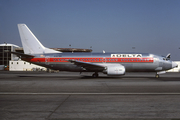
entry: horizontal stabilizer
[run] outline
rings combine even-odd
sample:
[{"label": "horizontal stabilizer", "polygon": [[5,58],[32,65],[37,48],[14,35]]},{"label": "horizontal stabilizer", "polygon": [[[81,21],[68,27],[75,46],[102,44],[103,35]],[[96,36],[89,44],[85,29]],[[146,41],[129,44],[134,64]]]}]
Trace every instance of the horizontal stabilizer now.
[{"label": "horizontal stabilizer", "polygon": [[35,56],[27,54],[16,52],[9,51],[11,52],[8,52],[16,55],[21,58],[31,58],[35,57]]}]

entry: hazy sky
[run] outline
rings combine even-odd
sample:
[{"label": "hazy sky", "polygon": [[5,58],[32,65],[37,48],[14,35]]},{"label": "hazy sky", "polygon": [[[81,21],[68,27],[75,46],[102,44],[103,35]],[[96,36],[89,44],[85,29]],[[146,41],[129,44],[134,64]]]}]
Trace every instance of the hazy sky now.
[{"label": "hazy sky", "polygon": [[[171,53],[172,60],[180,60],[180,0],[0,0],[0,44],[5,42],[15,44],[19,46],[23,46],[21,44],[17,26],[18,23],[25,23],[40,41],[44,46],[52,48],[68,48],[70,43],[72,48],[90,48],[92,45],[93,52],[101,52],[104,50],[107,52],[139,52],[152,53],[160,55],[164,55]],[[135,46],[135,50],[131,48]]]}]

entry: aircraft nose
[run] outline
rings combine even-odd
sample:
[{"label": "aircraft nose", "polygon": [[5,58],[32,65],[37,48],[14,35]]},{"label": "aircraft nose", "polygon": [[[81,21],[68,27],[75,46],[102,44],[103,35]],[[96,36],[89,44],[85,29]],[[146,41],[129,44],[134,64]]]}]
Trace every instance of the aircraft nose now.
[{"label": "aircraft nose", "polygon": [[172,62],[172,68],[178,67],[178,64],[174,62]]}]

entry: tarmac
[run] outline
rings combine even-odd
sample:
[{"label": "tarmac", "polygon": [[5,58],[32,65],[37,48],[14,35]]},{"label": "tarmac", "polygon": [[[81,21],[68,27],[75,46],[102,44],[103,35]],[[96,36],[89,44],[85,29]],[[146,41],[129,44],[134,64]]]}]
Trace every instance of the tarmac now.
[{"label": "tarmac", "polygon": [[117,120],[121,119],[126,120],[132,119],[134,120],[155,119],[178,120],[180,117],[180,73],[168,73],[160,75],[160,78],[155,78],[155,73],[128,73],[124,76],[116,77],[110,77],[100,73],[100,78],[95,78],[91,77],[91,73],[82,74],[71,72],[48,73],[44,72],[18,72],[0,71],[0,120],[73,120],[85,119],[92,120]]}]

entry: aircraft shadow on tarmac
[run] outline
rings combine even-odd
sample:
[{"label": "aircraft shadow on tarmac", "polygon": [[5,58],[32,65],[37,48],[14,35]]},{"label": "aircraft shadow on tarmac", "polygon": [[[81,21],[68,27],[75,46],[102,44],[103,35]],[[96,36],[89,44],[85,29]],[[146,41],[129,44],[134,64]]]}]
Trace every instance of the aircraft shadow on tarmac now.
[{"label": "aircraft shadow on tarmac", "polygon": [[119,76],[112,76],[100,75],[99,77],[95,78],[90,75],[76,75],[78,74],[72,75],[68,75],[70,74],[65,75],[53,74],[48,75],[44,74],[24,74],[20,75],[20,74],[16,76],[22,78],[24,78],[22,77],[27,78],[48,78],[46,79],[52,78],[56,78],[69,80],[86,79],[96,79],[94,80],[102,79],[100,80],[104,79],[108,80],[109,79],[114,79],[118,80],[116,79],[123,80],[135,80],[133,81],[140,80],[147,80],[164,81],[180,81],[180,75],[175,75],[177,76],[171,75],[161,76],[158,78],[154,78],[156,77],[152,74],[146,75],[141,74],[137,75],[135,74],[131,75]]},{"label": "aircraft shadow on tarmac", "polygon": [[138,78],[142,80],[145,79],[143,80],[148,80],[146,79],[150,80],[151,78],[151,80],[164,81],[180,81],[180,78],[178,77],[164,77],[156,78],[152,76],[152,77],[147,76],[149,77],[143,76],[134,76],[136,77],[130,76],[116,77],[112,76],[114,77],[110,76],[100,76],[97,78],[95,78],[91,76],[81,76],[80,79],[126,79],[137,80]]}]

